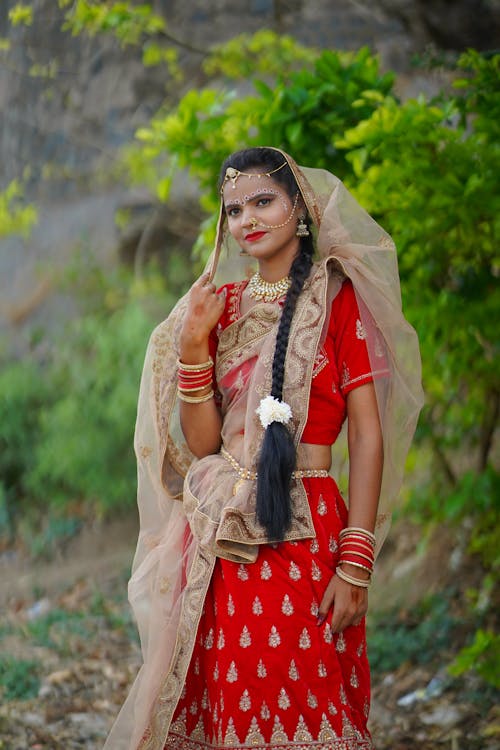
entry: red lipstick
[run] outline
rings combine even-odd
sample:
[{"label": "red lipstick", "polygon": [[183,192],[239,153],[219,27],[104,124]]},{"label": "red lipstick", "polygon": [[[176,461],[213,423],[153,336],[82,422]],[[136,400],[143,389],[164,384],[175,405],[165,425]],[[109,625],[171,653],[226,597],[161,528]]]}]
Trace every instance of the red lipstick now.
[{"label": "red lipstick", "polygon": [[256,231],[258,232],[253,232],[245,236],[245,240],[248,241],[252,242],[257,240],[264,236],[267,233],[264,231]]}]

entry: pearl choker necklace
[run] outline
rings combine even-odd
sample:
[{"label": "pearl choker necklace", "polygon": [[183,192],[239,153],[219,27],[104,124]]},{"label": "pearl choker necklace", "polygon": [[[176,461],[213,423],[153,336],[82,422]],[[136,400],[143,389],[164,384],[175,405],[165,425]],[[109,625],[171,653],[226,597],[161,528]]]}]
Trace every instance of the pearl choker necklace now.
[{"label": "pearl choker necklace", "polygon": [[291,284],[291,278],[287,276],[275,282],[268,282],[263,279],[258,271],[249,280],[247,289],[250,297],[259,301],[270,302],[276,301],[286,294]]}]

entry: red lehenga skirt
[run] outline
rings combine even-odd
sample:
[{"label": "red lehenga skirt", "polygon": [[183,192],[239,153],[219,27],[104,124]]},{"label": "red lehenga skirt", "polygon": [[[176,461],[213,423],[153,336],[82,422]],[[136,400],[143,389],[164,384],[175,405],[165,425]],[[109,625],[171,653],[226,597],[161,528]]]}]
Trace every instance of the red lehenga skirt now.
[{"label": "red lehenga skirt", "polygon": [[366,750],[373,747],[367,727],[370,695],[369,669],[366,650],[365,623],[347,628],[340,634],[332,634],[328,619],[322,626],[317,626],[317,612],[324,591],[337,564],[339,531],[347,524],[347,510],[332,478],[303,479],[309,499],[317,538],[261,547],[257,563],[242,565],[218,558],[206,600],[184,688],[174,714],[165,748],[177,750],[201,750],[212,748],[271,748],[279,750]]}]

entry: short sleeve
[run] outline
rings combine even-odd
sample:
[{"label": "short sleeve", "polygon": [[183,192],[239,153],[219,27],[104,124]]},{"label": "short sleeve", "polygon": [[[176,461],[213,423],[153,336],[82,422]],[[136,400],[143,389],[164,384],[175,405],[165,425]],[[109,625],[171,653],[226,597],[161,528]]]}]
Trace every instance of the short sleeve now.
[{"label": "short sleeve", "polygon": [[373,375],[366,343],[366,333],[362,323],[357,301],[351,281],[347,278],[332,304],[332,316],[329,329],[333,329],[334,349],[340,380],[340,389],[344,396],[350,391],[357,387],[373,381]]}]

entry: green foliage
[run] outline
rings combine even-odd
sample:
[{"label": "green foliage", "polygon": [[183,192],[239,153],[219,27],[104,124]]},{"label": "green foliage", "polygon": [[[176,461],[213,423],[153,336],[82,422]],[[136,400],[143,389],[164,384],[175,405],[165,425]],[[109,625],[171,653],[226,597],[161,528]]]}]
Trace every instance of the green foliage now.
[{"label": "green foliage", "polygon": [[461,650],[449,668],[449,672],[454,676],[460,676],[467,672],[472,671],[476,673],[490,685],[496,689],[500,689],[500,636],[491,631],[487,631],[480,629],[475,632],[474,638],[471,644]]},{"label": "green foliage", "polygon": [[21,3],[17,3],[14,7],[9,10],[8,15],[9,20],[13,27],[23,25],[30,26],[33,22],[33,11],[32,6]]},{"label": "green foliage", "polygon": [[42,408],[48,408],[55,398],[52,386],[44,379],[41,367],[31,360],[4,365],[0,370],[0,470],[2,493],[2,531],[9,534],[12,532],[16,515],[22,513],[27,491],[27,477],[33,466],[33,450],[40,437],[39,414]]},{"label": "green foliage", "polygon": [[89,636],[94,624],[86,620],[82,612],[55,608],[30,622],[24,627],[24,635],[39,646],[56,650],[60,655],[69,655],[70,651],[67,646],[74,635],[84,638]]},{"label": "green foliage", "polygon": [[14,657],[6,655],[0,655],[0,695],[4,701],[15,700],[26,700],[37,696],[40,685],[39,674],[41,665],[36,661],[18,659]]},{"label": "green foliage", "polygon": [[40,498],[48,495],[53,503],[67,503],[69,498],[86,500],[109,508],[117,504],[131,504],[134,499],[135,473],[132,450],[134,421],[139,380],[145,344],[152,323],[139,307],[133,305],[102,319],[96,316],[87,317],[77,321],[72,340],[61,346],[55,368],[54,377],[60,388],[60,395],[50,408],[43,409],[40,416],[40,439],[34,450],[34,466],[28,477],[29,486],[33,493]]},{"label": "green foliage", "polygon": [[[498,57],[485,62],[481,57],[481,67],[471,85],[481,79],[481,95],[469,93],[465,102],[456,98],[439,103],[428,103],[422,98],[399,104],[389,97],[371,117],[347,132],[336,144],[348,150],[347,157],[358,181],[356,192],[360,200],[393,234],[398,244],[400,268],[408,315],[419,333],[424,365],[424,381],[428,405],[421,425],[420,437],[431,441],[447,481],[457,486],[450,503],[460,502],[458,482],[468,482],[452,464],[453,453],[468,451],[471,459],[476,455],[475,466],[466,461],[464,468],[476,474],[485,470],[491,449],[492,419],[498,399],[498,381],[493,365],[498,348],[497,319],[500,302],[500,291],[496,282],[498,259],[496,239],[499,233],[500,195],[497,189],[497,177],[500,165],[500,143],[496,140],[499,79],[486,73],[498,69]],[[483,116],[472,117],[473,107],[480,99]],[[468,112],[467,122],[460,124],[459,111]],[[491,122],[486,116],[490,104]],[[467,57],[468,64],[479,58]]]},{"label": "green foliage", "polygon": [[[415,519],[427,524],[454,523],[468,529],[469,551],[479,557],[485,569],[483,583],[498,581],[499,563],[497,522],[500,477],[491,460],[500,396],[496,367],[499,345],[497,322],[500,306],[498,239],[500,227],[500,194],[497,187],[500,168],[499,118],[500,114],[500,55],[487,59],[472,51],[460,59],[457,67],[470,75],[456,79],[457,94],[428,102],[423,97],[400,104],[389,96],[371,117],[345,133],[336,146],[346,149],[359,200],[394,236],[398,245],[400,271],[407,315],[418,330],[423,362],[423,379],[427,402],[417,434],[420,443],[431,448],[432,461],[427,480],[422,478],[414,493],[409,507]],[[483,676],[491,675],[493,647],[478,630],[478,640],[457,659],[462,666],[483,648],[480,665]],[[492,603],[486,597],[485,612]]]},{"label": "green foliage", "polygon": [[460,96],[456,97],[456,103],[463,116],[464,123],[469,115],[474,116],[474,128],[476,133],[482,133],[486,139],[492,143],[498,140],[500,133],[500,55],[485,57],[475,50],[470,50],[461,56],[458,62],[458,69],[467,73],[468,77],[455,79],[454,87],[460,91]]},{"label": "green foliage", "polygon": [[44,509],[43,517],[40,518],[39,508],[30,507],[25,509],[17,524],[16,530],[18,538],[22,540],[24,546],[29,552],[30,557],[34,560],[49,560],[69,542],[82,529],[82,511],[69,502],[62,508],[54,508],[49,501]]},{"label": "green foliage", "polygon": [[17,180],[13,180],[2,193],[0,191],[0,238],[18,234],[24,237],[27,237],[37,220],[37,211],[35,207],[24,202],[22,184]]},{"label": "green foliage", "polygon": [[144,36],[150,36],[165,30],[165,22],[163,18],[153,12],[150,3],[134,4],[124,1],[115,2],[98,0],[77,0],[70,4],[65,0],[60,1],[60,6],[65,7],[70,6],[65,15],[66,19],[64,28],[71,31],[74,35],[84,33],[92,36],[99,33],[111,33],[118,38],[123,45],[137,45]]},{"label": "green foliage", "polygon": [[450,611],[450,592],[427,597],[409,613],[393,612],[379,612],[374,619],[368,619],[368,632],[367,636],[371,668],[375,671],[382,672],[394,670],[404,663],[419,664],[429,663],[443,651],[449,648],[452,642],[452,637],[459,623]]},{"label": "green foliage", "polygon": [[173,80],[180,81],[183,75],[179,65],[177,49],[172,45],[176,40],[168,36],[170,43],[167,45],[158,41],[166,35],[167,26],[164,18],[153,11],[150,3],[140,3],[134,4],[124,1],[117,2],[97,0],[77,0],[71,3],[66,0],[59,0],[60,7],[66,8],[63,29],[69,30],[74,35],[87,34],[91,37],[100,34],[108,34],[116,38],[122,46],[142,46],[143,63],[145,67],[164,65]]},{"label": "green foliage", "polygon": [[[78,287],[83,310],[59,339],[43,341],[44,361],[38,364],[34,356],[22,363],[6,363],[0,375],[0,474],[2,478],[2,499],[3,533],[9,533],[22,515],[21,532],[35,557],[50,554],[54,547],[75,533],[81,520],[92,514],[106,515],[112,508],[130,506],[135,501],[136,479],[133,439],[138,389],[146,344],[154,324],[164,316],[190,280],[186,270],[179,268],[177,253],[172,253],[167,273],[177,280],[167,290],[163,276],[151,269],[135,280],[126,272],[107,275],[95,265],[86,266],[86,259],[77,261],[65,280],[74,295]],[[42,504],[45,510],[43,523],[35,519],[33,508]]]},{"label": "green foliage", "polygon": [[149,41],[144,43],[142,48],[143,52],[142,61],[145,67],[152,67],[161,65],[165,65],[171,78],[177,83],[181,81],[183,77],[182,70],[179,63],[177,50],[170,46],[166,47],[153,41]]},{"label": "green foliage", "polygon": [[[345,156],[334,148],[333,138],[372,113],[392,88],[393,74],[380,75],[378,61],[366,48],[356,53],[346,53],[326,51],[310,56],[309,66],[298,71],[293,70],[286,55],[277,54],[273,70],[276,77],[272,85],[254,79],[256,94],[238,98],[233,90],[210,87],[190,91],[183,97],[174,112],[159,112],[149,126],[137,130],[143,167],[147,169],[156,163],[158,172],[157,193],[162,201],[168,198],[173,176],[180,169],[187,168],[203,189],[202,206],[212,212],[217,206],[217,174],[219,166],[227,154],[240,147],[265,143],[291,151],[299,162],[335,169],[341,173],[346,169]],[[225,50],[232,61],[233,49],[219,48],[219,57],[224,59]],[[260,46],[267,37],[262,31],[257,40]],[[256,37],[246,37],[249,48],[254,42]],[[234,76],[240,69],[235,62]],[[246,64],[254,66],[253,57]]]},{"label": "green foliage", "polygon": [[208,56],[203,63],[203,68],[206,74],[210,77],[220,74],[232,79],[241,79],[258,74],[268,76],[279,76],[288,70],[291,71],[304,66],[310,67],[318,55],[318,51],[300,44],[294,38],[287,35],[278,34],[268,29],[263,29],[253,34],[241,34],[222,44],[212,47]]}]

